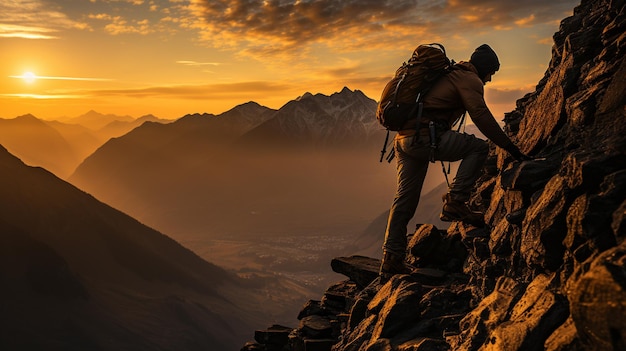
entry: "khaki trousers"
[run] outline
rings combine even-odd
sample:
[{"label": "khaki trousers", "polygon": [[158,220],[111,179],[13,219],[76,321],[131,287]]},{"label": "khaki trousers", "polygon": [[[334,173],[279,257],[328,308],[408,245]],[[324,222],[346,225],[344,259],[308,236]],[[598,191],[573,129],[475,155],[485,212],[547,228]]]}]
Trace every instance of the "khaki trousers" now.
[{"label": "khaki trousers", "polygon": [[[407,225],[414,215],[419,202],[420,195],[428,167],[431,150],[429,135],[411,136],[395,135],[394,146],[397,165],[397,190],[391,207],[383,246],[383,250],[402,257],[406,256],[407,240]],[[457,173],[449,189],[452,199],[462,201],[468,200],[475,181],[480,176],[480,172],[488,153],[488,146],[487,142],[472,135],[450,131],[446,131],[441,135],[438,147],[434,155],[436,161],[456,161],[461,160]]]}]

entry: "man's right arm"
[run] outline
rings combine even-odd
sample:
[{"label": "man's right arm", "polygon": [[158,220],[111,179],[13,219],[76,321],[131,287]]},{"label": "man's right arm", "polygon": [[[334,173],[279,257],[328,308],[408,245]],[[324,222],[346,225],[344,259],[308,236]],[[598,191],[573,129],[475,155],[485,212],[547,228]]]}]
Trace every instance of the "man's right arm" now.
[{"label": "man's right arm", "polygon": [[526,157],[504,132],[487,106],[484,97],[484,87],[482,81],[474,74],[470,72],[463,72],[464,74],[460,78],[456,85],[462,100],[464,106],[473,121],[478,128],[484,135],[498,146],[506,150],[515,158],[520,160]]}]

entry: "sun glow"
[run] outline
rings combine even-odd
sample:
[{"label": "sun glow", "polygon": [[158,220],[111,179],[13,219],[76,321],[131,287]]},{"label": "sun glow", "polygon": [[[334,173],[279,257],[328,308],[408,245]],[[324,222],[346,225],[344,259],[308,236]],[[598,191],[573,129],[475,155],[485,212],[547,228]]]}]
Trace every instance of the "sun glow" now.
[{"label": "sun glow", "polygon": [[60,80],[81,81],[111,81],[111,79],[103,78],[91,78],[77,77],[55,76],[40,76],[35,74],[31,72],[26,72],[21,75],[8,76],[11,78],[23,79],[26,83],[32,83],[36,80]]},{"label": "sun glow", "polygon": [[36,79],[37,77],[34,73],[30,72],[25,72],[21,77],[25,82],[29,84],[33,83]]}]

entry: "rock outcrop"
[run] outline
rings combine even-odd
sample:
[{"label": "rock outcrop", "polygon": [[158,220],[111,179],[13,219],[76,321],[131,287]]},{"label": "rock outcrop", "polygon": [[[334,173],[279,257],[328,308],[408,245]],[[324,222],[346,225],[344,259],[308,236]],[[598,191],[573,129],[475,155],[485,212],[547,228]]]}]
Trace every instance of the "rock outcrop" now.
[{"label": "rock outcrop", "polygon": [[553,56],[545,75],[534,92],[517,101],[517,108],[506,116],[506,130],[525,153],[535,158],[531,161],[515,162],[502,150],[493,148],[488,165],[473,194],[472,203],[484,211],[487,226],[481,229],[454,222],[446,231],[427,224],[418,228],[410,241],[409,262],[419,267],[413,274],[395,276],[385,283],[376,276],[377,261],[361,257],[336,258],[332,266],[335,271],[345,274],[349,279],[331,287],[320,302],[311,301],[300,314],[300,327],[283,329],[282,343],[266,344],[261,337],[242,350],[418,351],[422,350],[626,350],[626,101],[626,12],[623,0],[583,0],[572,16],[562,21],[560,29],[554,36]]}]

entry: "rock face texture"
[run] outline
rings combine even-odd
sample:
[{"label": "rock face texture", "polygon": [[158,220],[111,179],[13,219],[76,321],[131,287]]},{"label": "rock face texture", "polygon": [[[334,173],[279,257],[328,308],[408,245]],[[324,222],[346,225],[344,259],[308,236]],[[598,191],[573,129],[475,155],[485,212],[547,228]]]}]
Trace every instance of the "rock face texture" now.
[{"label": "rock face texture", "polygon": [[[504,150],[494,149],[473,194],[472,203],[485,212],[486,228],[477,228],[454,222],[446,231],[424,223],[411,237],[408,260],[419,269],[409,275],[398,275],[383,283],[376,275],[377,262],[361,257],[338,258],[331,264],[335,271],[350,278],[330,288],[321,302],[311,301],[300,314],[301,325],[295,329],[284,329],[284,343],[266,344],[260,337],[242,350],[411,351],[426,350],[626,350],[626,130],[626,12],[623,0],[583,0],[572,16],[562,21],[560,29],[554,36],[553,56],[548,69],[534,92],[519,100],[516,109],[506,116],[506,130],[523,151],[536,159],[515,163]],[[326,325],[326,332],[315,335],[309,325]]]}]

